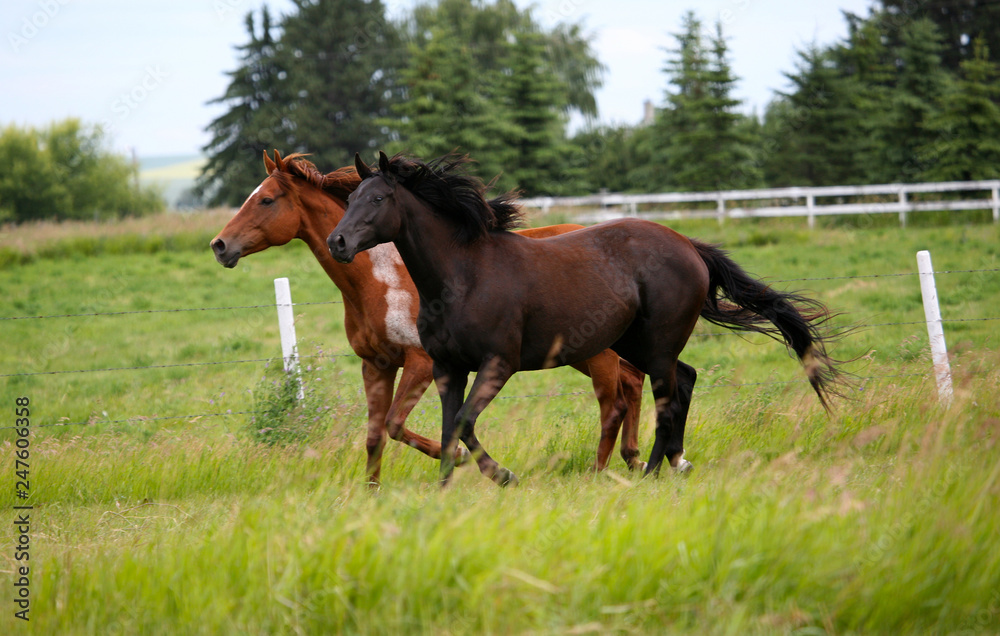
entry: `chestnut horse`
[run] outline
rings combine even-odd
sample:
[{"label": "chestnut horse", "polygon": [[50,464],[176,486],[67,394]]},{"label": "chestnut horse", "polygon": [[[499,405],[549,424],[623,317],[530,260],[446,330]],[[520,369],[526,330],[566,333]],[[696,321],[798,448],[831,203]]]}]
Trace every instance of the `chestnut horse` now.
[{"label": "chestnut horse", "polygon": [[[345,327],[350,346],[363,361],[363,375],[368,411],[367,452],[367,476],[375,484],[379,480],[382,452],[387,435],[434,458],[440,458],[441,444],[406,429],[404,421],[432,380],[432,362],[420,345],[417,329],[418,295],[393,245],[373,249],[350,266],[333,261],[325,240],[344,214],[345,200],[361,181],[353,167],[323,174],[300,155],[281,156],[276,151],[273,161],[265,152],[264,161],[268,176],[250,195],[235,216],[211,242],[217,261],[229,269],[235,266],[240,258],[298,238],[305,242],[344,298]],[[606,468],[620,429],[622,433],[621,455],[630,469],[645,467],[638,457],[638,424],[644,375],[609,350],[575,363],[574,367],[590,376],[600,406],[601,434],[595,467],[598,471]],[[569,232],[582,226],[560,225],[521,231],[525,236],[542,237]],[[454,457],[459,463],[465,459],[466,451],[456,449]],[[394,396],[393,387],[399,368],[403,370]]]},{"label": "chestnut horse", "polygon": [[[609,347],[649,376],[657,412],[655,439],[645,474],[658,471],[664,458],[679,472],[691,469],[684,455],[683,435],[696,377],[695,369],[678,359],[700,316],[727,328],[765,333],[785,343],[803,363],[809,380],[824,406],[838,372],[826,354],[820,327],[830,315],[820,303],[792,293],[780,293],[750,276],[718,248],[695,241],[659,224],[634,218],[613,221],[551,238],[531,240],[509,231],[519,220],[520,210],[512,192],[487,201],[484,183],[463,171],[468,158],[448,155],[430,163],[381,153],[377,172],[356,157],[356,168],[363,181],[351,195],[345,215],[327,240],[334,259],[347,264],[364,251],[392,241],[420,293],[419,336],[433,363],[434,378],[443,404],[441,480],[446,485],[454,466],[454,452],[460,439],[476,460],[482,473],[501,485],[517,482],[513,473],[490,458],[473,431],[477,417],[516,371],[578,363]],[[468,375],[477,372],[466,398]]]}]

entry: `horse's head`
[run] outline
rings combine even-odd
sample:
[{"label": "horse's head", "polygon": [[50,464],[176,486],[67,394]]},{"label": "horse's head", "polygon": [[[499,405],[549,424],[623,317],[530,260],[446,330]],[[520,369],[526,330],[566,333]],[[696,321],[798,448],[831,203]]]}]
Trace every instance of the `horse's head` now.
[{"label": "horse's head", "polygon": [[249,196],[235,215],[210,244],[219,263],[228,268],[234,267],[241,257],[273,247],[286,244],[298,235],[301,223],[302,203],[296,190],[295,182],[286,171],[286,167],[290,166],[294,155],[284,158],[275,150],[273,161],[264,151],[264,161],[268,175]]},{"label": "horse's head", "polygon": [[380,244],[393,241],[398,233],[402,223],[402,211],[396,196],[396,178],[390,170],[388,157],[380,151],[379,172],[373,172],[356,153],[355,164],[361,183],[350,196],[344,216],[329,236],[327,242],[334,259],[342,263],[350,263],[358,253]]}]

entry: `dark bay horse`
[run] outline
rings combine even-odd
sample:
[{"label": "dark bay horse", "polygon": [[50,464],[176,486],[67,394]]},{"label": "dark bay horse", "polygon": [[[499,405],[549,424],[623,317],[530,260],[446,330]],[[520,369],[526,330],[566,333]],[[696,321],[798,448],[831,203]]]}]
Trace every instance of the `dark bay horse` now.
[{"label": "dark bay horse", "polygon": [[[353,167],[323,174],[299,154],[282,157],[276,151],[273,161],[265,152],[264,161],[268,175],[246,200],[236,215],[210,243],[217,260],[226,267],[234,267],[240,258],[298,238],[305,242],[332,281],[339,287],[344,300],[345,328],[351,349],[363,360],[363,375],[368,411],[367,452],[367,476],[377,484],[386,436],[413,447],[434,458],[441,458],[441,445],[405,428],[406,418],[432,380],[432,362],[420,344],[417,330],[418,294],[395,248],[390,244],[371,250],[350,265],[338,264],[331,256],[325,240],[344,215],[345,201],[361,181]],[[644,375],[609,350],[578,362],[574,367],[590,376],[600,406],[601,434],[595,467],[600,471],[606,467],[621,428],[621,455],[630,469],[645,467],[638,457],[638,424]],[[543,237],[569,232],[581,226],[562,225],[522,231],[526,236]],[[464,461],[466,450],[455,448],[454,459]],[[400,369],[402,373],[394,395],[393,386]]]},{"label": "dark bay horse", "polygon": [[[461,439],[476,460],[482,473],[501,485],[517,482],[514,474],[491,458],[475,436],[475,420],[516,371],[578,363],[609,347],[650,377],[656,408],[655,440],[645,473],[658,472],[664,458],[679,472],[691,468],[684,455],[683,435],[697,372],[678,359],[699,317],[728,328],[763,333],[785,343],[799,358],[824,408],[835,391],[838,371],[826,354],[821,326],[830,315],[820,303],[795,294],[778,292],[750,276],[718,248],[685,237],[661,225],[637,219],[617,220],[551,238],[531,240],[509,231],[520,219],[514,193],[487,200],[483,183],[465,172],[466,157],[445,156],[429,164],[399,156],[390,159],[382,152],[375,172],[356,157],[356,170],[364,180],[351,196],[343,219],[327,239],[334,259],[347,264],[364,251],[389,242],[394,243],[420,295],[419,338],[433,360],[434,377],[442,402],[442,483],[447,483],[454,466],[454,450]],[[467,396],[468,374],[478,372]]]}]

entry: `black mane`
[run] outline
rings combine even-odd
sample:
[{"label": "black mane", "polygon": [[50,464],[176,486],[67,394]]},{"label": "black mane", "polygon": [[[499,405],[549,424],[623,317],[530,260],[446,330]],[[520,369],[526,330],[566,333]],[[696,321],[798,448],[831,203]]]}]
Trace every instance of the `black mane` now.
[{"label": "black mane", "polygon": [[390,159],[384,176],[404,187],[427,204],[435,211],[456,224],[458,238],[463,242],[471,242],[492,232],[508,231],[521,226],[523,220],[521,207],[517,203],[519,195],[517,191],[509,191],[491,199],[486,198],[487,185],[478,178],[468,173],[467,166],[472,161],[468,156],[451,153],[425,163],[417,159],[398,154]]}]

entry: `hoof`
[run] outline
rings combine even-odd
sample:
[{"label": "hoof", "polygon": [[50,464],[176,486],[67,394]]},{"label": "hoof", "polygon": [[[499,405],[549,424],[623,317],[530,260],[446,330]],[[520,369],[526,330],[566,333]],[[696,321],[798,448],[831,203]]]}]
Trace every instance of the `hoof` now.
[{"label": "hoof", "polygon": [[497,469],[492,478],[495,483],[502,487],[517,486],[519,482],[515,474],[508,469],[502,467]]},{"label": "hoof", "polygon": [[648,465],[646,461],[637,461],[631,470],[636,470],[640,471],[644,473],[647,469]]},{"label": "hoof", "polygon": [[459,447],[456,451],[455,456],[455,466],[461,466],[466,464],[471,461],[471,453],[467,449],[463,447]]},{"label": "hoof", "polygon": [[672,467],[677,474],[686,474],[692,471],[693,467],[692,463],[682,457],[678,462],[677,466]]}]

